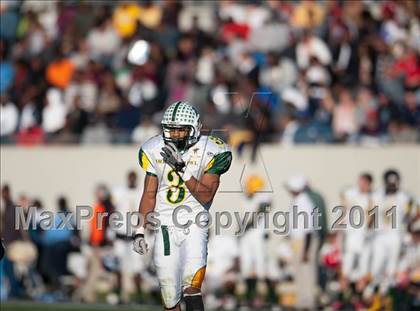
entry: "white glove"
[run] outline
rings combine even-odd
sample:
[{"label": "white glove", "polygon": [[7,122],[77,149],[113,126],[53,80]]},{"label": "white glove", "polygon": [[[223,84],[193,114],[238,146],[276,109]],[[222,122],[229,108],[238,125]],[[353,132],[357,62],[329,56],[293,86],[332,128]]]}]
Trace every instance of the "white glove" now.
[{"label": "white glove", "polygon": [[144,233],[136,233],[133,239],[133,250],[138,253],[138,254],[143,255],[147,254],[148,250],[148,246],[145,239]]}]

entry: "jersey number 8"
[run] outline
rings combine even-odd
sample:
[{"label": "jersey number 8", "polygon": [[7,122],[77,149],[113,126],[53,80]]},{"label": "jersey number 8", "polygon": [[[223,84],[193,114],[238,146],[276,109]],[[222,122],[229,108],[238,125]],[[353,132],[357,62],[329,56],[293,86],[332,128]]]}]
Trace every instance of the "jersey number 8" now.
[{"label": "jersey number 8", "polygon": [[220,138],[213,136],[209,136],[209,139],[213,141],[215,143],[220,146],[224,145],[223,139],[222,141]]},{"label": "jersey number 8", "polygon": [[169,202],[173,204],[177,204],[183,201],[185,197],[186,193],[186,188],[184,184],[184,182],[176,172],[175,170],[170,170],[167,175],[168,185],[169,183],[169,188],[167,192],[166,197],[168,201]]}]

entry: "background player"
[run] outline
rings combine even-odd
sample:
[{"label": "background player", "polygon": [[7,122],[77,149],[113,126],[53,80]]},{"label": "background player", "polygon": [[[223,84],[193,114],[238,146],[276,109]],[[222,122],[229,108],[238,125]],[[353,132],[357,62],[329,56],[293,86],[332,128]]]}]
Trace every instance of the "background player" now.
[{"label": "background player", "polygon": [[369,256],[367,241],[367,222],[364,220],[372,203],[372,188],[373,178],[371,174],[365,172],[359,175],[357,185],[349,188],[342,193],[342,203],[346,210],[347,217],[355,224],[364,224],[359,228],[348,223],[344,232],[344,246],[343,255],[342,278],[342,286],[345,291],[350,283],[354,285],[365,277],[367,272]]},{"label": "background player", "polygon": [[267,276],[267,264],[265,238],[266,233],[264,226],[264,213],[268,213],[271,206],[271,198],[265,193],[260,192],[264,186],[264,181],[260,176],[252,175],[247,178],[245,188],[245,197],[243,201],[244,211],[249,213],[250,216],[243,235],[239,237],[240,255],[240,265],[241,275],[246,283],[246,295],[247,303],[251,305],[255,303],[257,282],[265,280]]},{"label": "background player", "polygon": [[407,227],[409,218],[412,211],[412,200],[408,194],[401,190],[400,185],[401,181],[399,172],[395,170],[391,169],[385,172],[383,177],[384,187],[376,192],[373,197],[374,208],[377,208],[377,213],[373,214],[370,223],[374,233],[372,244],[372,260],[370,270],[372,280],[364,294],[367,299],[371,296],[375,287],[379,286],[379,293],[381,297],[385,297],[389,289],[395,286],[397,268],[401,253],[401,247],[403,239],[407,232]]},{"label": "background player", "polygon": [[[306,177],[301,175],[297,175],[288,179],[285,185],[292,198],[290,206],[290,223],[293,225],[290,231],[291,243],[294,254],[293,266],[294,274],[294,281],[297,289],[296,302],[296,307],[309,309],[315,304],[316,296],[316,285],[317,281],[316,262],[316,251],[318,247],[317,235],[315,234],[314,221],[312,214],[315,209],[315,205],[306,191],[307,181]],[[296,218],[296,223],[293,222],[293,218]]]},{"label": "background player", "polygon": [[144,262],[137,260],[136,254],[132,249],[132,242],[131,235],[128,231],[127,225],[128,221],[127,216],[137,210],[139,205],[139,190],[137,179],[137,175],[134,171],[130,171],[127,176],[127,184],[115,187],[112,191],[112,196],[114,201],[115,209],[123,215],[124,219],[121,226],[115,229],[115,240],[113,244],[115,256],[118,258],[121,270],[121,271],[118,275],[118,280],[120,284],[121,294],[122,301],[128,301],[132,286],[130,285],[133,279],[138,291],[140,290],[140,274],[144,268]]}]

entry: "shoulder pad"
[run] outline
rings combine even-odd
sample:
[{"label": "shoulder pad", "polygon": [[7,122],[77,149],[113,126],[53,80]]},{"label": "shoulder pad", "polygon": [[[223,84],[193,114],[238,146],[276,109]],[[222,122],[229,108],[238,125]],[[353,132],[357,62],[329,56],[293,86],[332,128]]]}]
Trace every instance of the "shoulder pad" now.
[{"label": "shoulder pad", "polygon": [[226,144],[223,140],[216,136],[205,136],[204,142],[206,145],[206,151],[211,152],[215,154],[228,151],[231,151],[230,148],[227,143]]},{"label": "shoulder pad", "polygon": [[157,175],[155,167],[155,160],[153,156],[153,150],[157,150],[155,149],[160,147],[159,146],[163,139],[161,135],[156,135],[144,143],[139,150],[138,159],[140,166],[145,170],[147,174],[155,175],[156,176]]},{"label": "shoulder pad", "polygon": [[232,153],[230,147],[221,139],[215,136],[208,136],[206,139],[206,150],[207,154],[211,155],[205,169],[204,173],[216,174],[220,175],[226,172],[230,167],[232,160]]},{"label": "shoulder pad", "polygon": [[159,134],[152,137],[142,144],[141,149],[142,149],[147,152],[153,150],[159,146],[159,144],[163,142],[163,139],[161,134]]}]

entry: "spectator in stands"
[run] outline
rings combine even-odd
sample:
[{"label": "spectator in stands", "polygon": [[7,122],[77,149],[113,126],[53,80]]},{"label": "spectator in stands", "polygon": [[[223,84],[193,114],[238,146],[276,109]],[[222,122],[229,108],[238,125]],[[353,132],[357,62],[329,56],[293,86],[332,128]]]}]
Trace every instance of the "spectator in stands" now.
[{"label": "spectator in stands", "polygon": [[148,119],[143,119],[140,123],[133,131],[131,138],[133,143],[140,145],[151,137],[152,137],[159,134],[160,130],[157,126],[153,124],[152,120]]},{"label": "spectator in stands", "polygon": [[296,59],[298,67],[302,70],[309,68],[311,58],[315,58],[319,60],[320,64],[327,67],[331,62],[331,53],[328,47],[324,41],[318,37],[313,35],[310,30],[305,30],[300,41],[299,42],[296,47]]},{"label": "spectator in stands", "polygon": [[113,23],[115,28],[119,35],[123,38],[128,38],[134,35],[136,31],[141,12],[139,5],[136,3],[126,1],[119,4],[115,9],[113,15]]},{"label": "spectator in stands", "polygon": [[0,95],[2,95],[12,86],[15,73],[15,71],[11,62],[8,58],[6,58],[8,50],[7,51],[7,46],[5,41],[1,40],[0,43]]},{"label": "spectator in stands", "polygon": [[72,135],[76,141],[80,141],[81,136],[87,126],[89,122],[89,115],[86,110],[82,108],[81,104],[81,100],[80,96],[76,96],[73,103],[72,108],[67,115],[66,119],[66,123],[70,130]]},{"label": "spectator in stands", "polygon": [[106,73],[104,77],[103,76],[102,86],[100,89],[98,96],[98,103],[96,107],[96,111],[99,115],[105,119],[108,125],[112,125],[113,118],[118,111],[120,107],[122,98],[121,91],[116,84],[113,75],[110,73]]},{"label": "spectator in stands", "polygon": [[74,73],[74,65],[69,58],[66,57],[61,49],[63,48],[59,46],[59,50],[54,58],[49,64],[46,69],[46,78],[47,82],[56,87],[61,89],[65,89],[69,84],[71,80]]},{"label": "spectator in stands", "polygon": [[17,107],[11,102],[7,99],[6,95],[0,95],[0,135],[2,143],[6,143],[13,142],[14,137],[13,136],[17,128],[19,115]]},{"label": "spectator in stands", "polygon": [[129,103],[127,101],[125,98],[121,98],[122,103],[119,109],[116,114],[115,120],[116,130],[117,134],[115,142],[118,143],[126,143],[131,141],[131,134],[137,125],[140,118],[140,111],[138,107],[135,107]]},{"label": "spectator in stands", "polygon": [[62,100],[61,96],[61,92],[56,88],[51,88],[46,92],[45,102],[45,106],[43,110],[42,119],[42,127],[44,131],[47,135],[47,140],[50,139],[52,140],[65,126],[66,114],[66,108]]},{"label": "spectator in stands", "polygon": [[94,59],[99,59],[105,63],[110,63],[111,60],[114,53],[116,53],[120,45],[120,38],[116,32],[110,20],[105,19],[98,21],[96,27],[89,32],[87,36],[87,44],[88,48],[91,52],[90,57]]},{"label": "spectator in stands", "polygon": [[420,92],[414,88],[407,87],[405,91],[404,98],[403,107],[401,107],[402,113],[402,118],[404,122],[415,129],[420,129]]},{"label": "spectator in stands", "polygon": [[[296,117],[299,124],[295,135],[287,135],[291,143],[335,142],[383,143],[396,141],[413,142],[418,141],[418,118],[419,96],[416,92],[420,84],[419,37],[414,5],[410,3],[368,2],[339,2],[325,3],[310,1],[276,3],[271,1],[256,4],[237,2],[207,2],[199,8],[188,2],[167,2],[157,5],[153,1],[139,4],[127,1],[119,3],[78,3],[44,2],[36,5],[29,1],[2,4],[2,29],[0,33],[1,73],[0,90],[20,112],[17,140],[18,144],[92,142],[132,143],[131,137],[141,115],[158,125],[159,114],[168,103],[179,99],[190,100],[203,114],[212,113],[205,123],[218,128],[226,128],[235,141],[243,136],[244,124],[251,120],[261,121],[262,127],[247,123],[246,141],[254,141],[276,142],[286,119],[292,117],[282,107],[283,92],[289,87],[298,90],[307,100],[308,108]],[[145,64],[139,66],[127,62],[127,53],[137,38],[148,41],[151,47]],[[76,95],[80,95],[80,106],[100,125],[74,128],[71,114]],[[235,111],[255,99],[268,102],[271,114],[268,123],[261,110],[251,111],[249,121]],[[366,88],[378,108],[372,107],[360,114],[358,100],[350,105],[347,94],[357,97],[359,87]],[[51,86],[64,93],[65,111],[57,106],[44,105],[43,99]],[[13,113],[8,113],[7,118],[13,124]],[[245,99],[240,106],[234,97]],[[215,19],[220,19],[220,26],[216,27]],[[135,108],[125,105],[126,100]],[[59,133],[59,138],[49,139]],[[3,144],[11,140],[3,138]],[[47,122],[43,120],[45,110]]]},{"label": "spectator in stands", "polygon": [[351,94],[347,89],[343,89],[339,95],[339,100],[337,105],[334,109],[333,116],[333,126],[335,135],[337,140],[341,141],[351,139],[353,135],[355,135],[358,130],[358,125],[356,117],[356,107]]},{"label": "spectator in stands", "polygon": [[304,0],[300,3],[294,7],[293,12],[291,18],[292,25],[297,28],[312,29],[321,24],[325,18],[325,14],[324,7],[316,2]]}]

